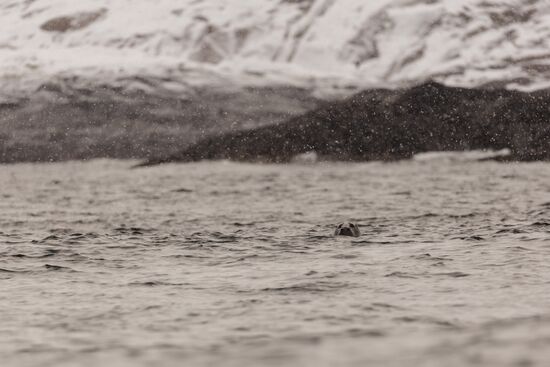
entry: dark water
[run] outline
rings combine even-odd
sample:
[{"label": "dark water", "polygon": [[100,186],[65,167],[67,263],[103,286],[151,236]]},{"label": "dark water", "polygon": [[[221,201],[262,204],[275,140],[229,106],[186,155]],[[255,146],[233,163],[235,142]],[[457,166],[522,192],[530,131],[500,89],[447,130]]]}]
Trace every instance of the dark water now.
[{"label": "dark water", "polygon": [[[3,366],[165,366],[196,365],[251,366],[266,365],[335,366],[339,365],[436,366],[515,366],[548,365],[550,356],[550,163],[508,164],[431,160],[390,164],[249,165],[220,162],[162,166],[138,170],[127,169],[133,162],[100,161],[35,165],[25,164],[0,166],[0,359]],[[358,222],[364,234],[358,238],[332,238],[333,224],[349,218]]]}]

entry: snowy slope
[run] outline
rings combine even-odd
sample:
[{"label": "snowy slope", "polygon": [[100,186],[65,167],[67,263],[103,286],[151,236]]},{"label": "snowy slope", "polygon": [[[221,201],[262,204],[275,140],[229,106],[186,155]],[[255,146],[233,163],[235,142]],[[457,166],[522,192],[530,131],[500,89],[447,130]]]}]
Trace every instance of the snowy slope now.
[{"label": "snowy slope", "polygon": [[550,1],[539,0],[247,0],[1,0],[0,5],[0,77],[3,95],[35,90],[39,85],[54,80],[69,83],[103,83],[129,89],[152,89],[156,91],[181,93],[195,85],[237,85],[281,83],[323,89],[351,90],[371,86],[393,86],[433,79],[452,85],[473,86],[495,82],[512,88],[535,89],[550,86]]}]

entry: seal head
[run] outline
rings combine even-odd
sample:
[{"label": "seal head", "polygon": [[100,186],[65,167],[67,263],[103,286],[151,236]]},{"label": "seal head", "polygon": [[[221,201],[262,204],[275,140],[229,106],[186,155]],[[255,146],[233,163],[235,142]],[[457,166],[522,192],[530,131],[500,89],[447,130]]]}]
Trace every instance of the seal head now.
[{"label": "seal head", "polygon": [[360,236],[360,233],[359,228],[356,224],[349,222],[343,222],[345,223],[340,223],[335,230],[334,235],[337,236],[349,236],[356,237]]}]

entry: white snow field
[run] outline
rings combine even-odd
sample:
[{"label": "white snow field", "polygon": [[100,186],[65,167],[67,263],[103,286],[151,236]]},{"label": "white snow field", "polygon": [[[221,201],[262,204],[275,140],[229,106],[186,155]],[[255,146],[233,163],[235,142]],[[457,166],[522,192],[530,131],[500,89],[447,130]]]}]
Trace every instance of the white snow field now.
[{"label": "white snow field", "polygon": [[547,87],[550,74],[550,2],[533,0],[407,0],[253,0],[155,0],[5,0],[0,3],[0,78],[4,98],[31,91],[46,82],[83,83],[105,83],[125,89],[138,89],[180,93],[196,85],[216,85],[220,86],[284,84],[310,88],[314,90],[349,92],[363,87],[404,85],[432,79],[451,85],[476,86],[493,83],[511,88],[529,90]]}]

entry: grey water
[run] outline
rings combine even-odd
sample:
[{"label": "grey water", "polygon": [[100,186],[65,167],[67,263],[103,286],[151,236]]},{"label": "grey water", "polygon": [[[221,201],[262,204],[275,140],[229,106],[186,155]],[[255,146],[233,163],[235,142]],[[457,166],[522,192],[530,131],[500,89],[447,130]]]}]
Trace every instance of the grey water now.
[{"label": "grey water", "polygon": [[[501,366],[549,365],[550,355],[550,163],[471,162],[436,160],[390,163],[258,165],[221,162],[164,165],[145,169],[128,169],[136,162],[104,160],[42,164],[0,165],[0,360],[2,366],[284,366],[463,366],[468,365]],[[356,238],[333,237],[335,223],[350,220],[358,222],[363,234]]]}]

